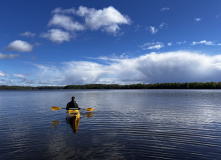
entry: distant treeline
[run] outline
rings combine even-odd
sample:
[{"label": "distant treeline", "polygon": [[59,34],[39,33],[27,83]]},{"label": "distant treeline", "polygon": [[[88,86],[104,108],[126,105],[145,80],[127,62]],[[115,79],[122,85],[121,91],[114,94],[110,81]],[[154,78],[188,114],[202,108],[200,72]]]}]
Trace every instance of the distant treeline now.
[{"label": "distant treeline", "polygon": [[41,86],[37,87],[25,86],[10,86],[2,85],[1,87],[0,85],[0,90],[45,90],[58,89],[62,89],[65,87],[55,86]]},{"label": "distant treeline", "polygon": [[185,82],[187,83],[165,83],[145,84],[140,84],[142,83],[125,85],[113,84],[95,84],[81,85],[77,85],[57,86],[41,86],[37,87],[25,86],[8,86],[4,85],[0,86],[0,90],[50,90],[55,89],[53,90],[62,89],[221,89],[221,82],[215,83],[217,82],[205,82],[207,83],[195,82],[189,83]]},{"label": "distant treeline", "polygon": [[204,83],[196,82],[189,83],[185,82],[187,83],[164,83],[146,84],[140,84],[142,83],[134,84],[125,85],[111,84],[110,85],[104,84],[98,84],[80,85],[68,85],[63,88],[66,89],[221,89],[221,82],[215,83],[217,82],[208,82]]}]

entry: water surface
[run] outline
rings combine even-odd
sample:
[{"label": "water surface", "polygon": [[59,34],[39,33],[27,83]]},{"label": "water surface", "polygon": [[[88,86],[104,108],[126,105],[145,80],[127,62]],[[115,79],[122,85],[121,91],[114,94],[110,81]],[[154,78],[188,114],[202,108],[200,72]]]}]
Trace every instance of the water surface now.
[{"label": "water surface", "polygon": [[[221,94],[221,90],[54,90],[50,91],[0,91],[0,115],[1,119],[0,128],[0,141],[1,145],[0,150],[0,159],[148,159],[219,159],[221,155],[221,104],[220,100]],[[91,114],[84,110],[81,111],[77,133],[73,128],[66,120],[66,110],[51,111],[50,106],[56,106],[65,107],[70,100],[71,96],[75,96],[78,104],[81,108],[93,107],[94,111]]]}]

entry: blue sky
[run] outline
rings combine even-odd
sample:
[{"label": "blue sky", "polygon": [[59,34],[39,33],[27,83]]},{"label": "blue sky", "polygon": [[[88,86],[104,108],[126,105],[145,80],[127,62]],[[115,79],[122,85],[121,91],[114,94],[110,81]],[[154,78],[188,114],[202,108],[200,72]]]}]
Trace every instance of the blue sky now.
[{"label": "blue sky", "polygon": [[124,84],[178,82],[206,82],[210,81],[219,82],[221,75],[221,1],[215,0],[211,1],[207,0],[141,0],[137,1],[133,0],[45,0],[32,1],[28,0],[2,0],[0,4],[0,85],[20,85],[31,86],[54,85],[87,84]]}]

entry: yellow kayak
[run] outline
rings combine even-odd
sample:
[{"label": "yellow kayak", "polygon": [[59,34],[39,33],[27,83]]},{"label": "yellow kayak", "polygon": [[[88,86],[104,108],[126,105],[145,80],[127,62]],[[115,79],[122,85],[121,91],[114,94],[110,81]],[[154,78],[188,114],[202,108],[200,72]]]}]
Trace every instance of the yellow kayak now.
[{"label": "yellow kayak", "polygon": [[67,114],[66,112],[67,118],[67,123],[69,123],[71,127],[72,128],[74,133],[76,134],[77,132],[80,121],[80,114],[79,110],[67,110]]}]

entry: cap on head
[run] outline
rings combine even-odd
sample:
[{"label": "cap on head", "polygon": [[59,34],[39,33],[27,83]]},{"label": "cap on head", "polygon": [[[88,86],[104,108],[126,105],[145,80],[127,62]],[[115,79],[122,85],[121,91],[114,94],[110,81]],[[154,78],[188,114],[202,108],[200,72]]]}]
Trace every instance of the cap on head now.
[{"label": "cap on head", "polygon": [[76,99],[74,98],[76,97],[72,96],[72,100]]}]

